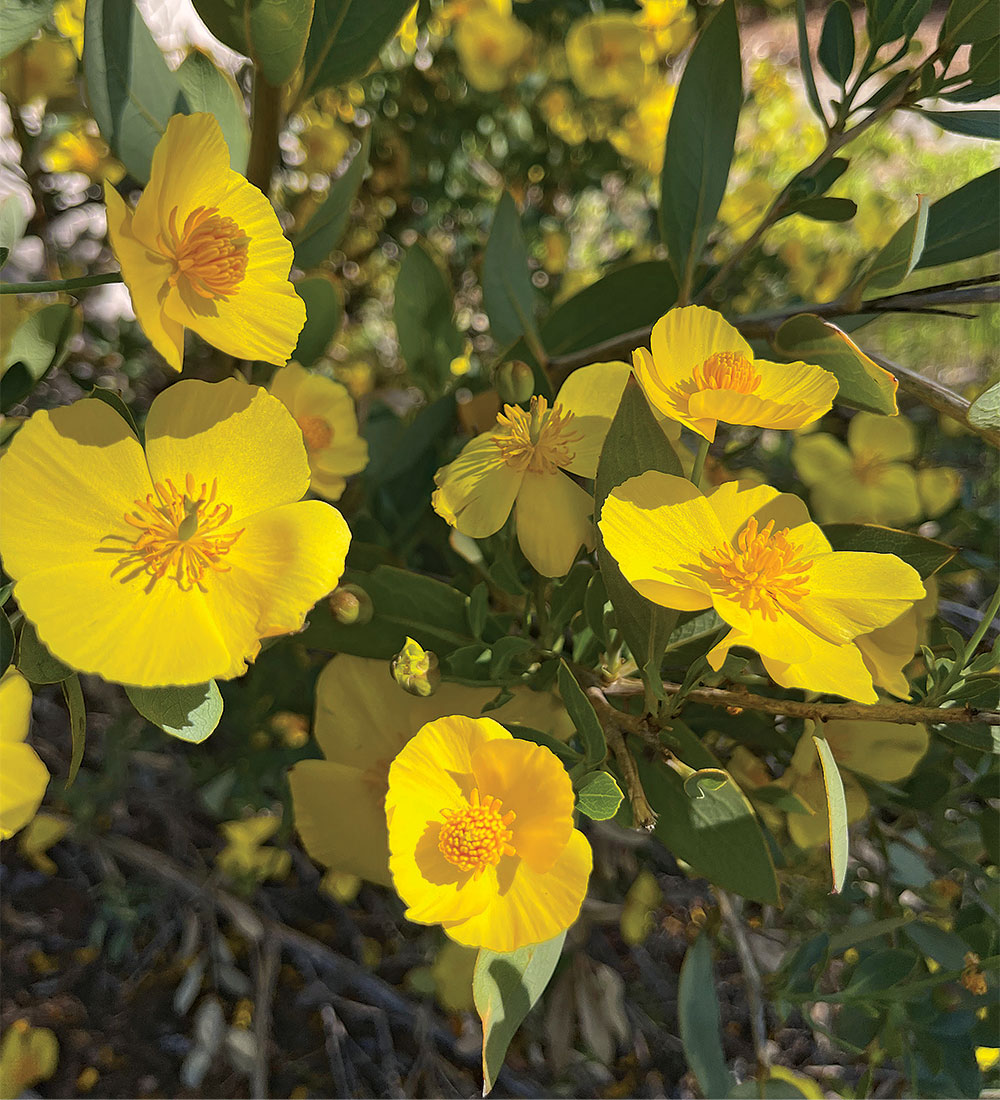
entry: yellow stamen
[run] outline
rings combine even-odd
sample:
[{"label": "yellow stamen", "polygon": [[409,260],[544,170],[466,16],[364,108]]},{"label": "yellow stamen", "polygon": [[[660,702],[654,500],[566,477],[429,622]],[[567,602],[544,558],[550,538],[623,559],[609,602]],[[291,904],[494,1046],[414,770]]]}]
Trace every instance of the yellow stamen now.
[{"label": "yellow stamen", "polygon": [[464,872],[472,871],[477,878],[488,865],[496,866],[504,855],[515,855],[516,851],[511,842],[514,833],[509,827],[516,817],[514,811],[502,812],[502,801],[489,795],[481,799],[478,789],[474,788],[469,797],[469,805],[461,810],[443,809],[441,814],[445,821],[441,828],[438,841],[438,848],[447,860]]},{"label": "yellow stamen", "polygon": [[311,452],[325,449],[329,447],[334,437],[334,431],[331,425],[324,419],[317,416],[304,416],[296,419],[302,433],[307,450]]},{"label": "yellow stamen", "polygon": [[505,462],[516,470],[537,473],[554,473],[561,467],[566,467],[575,457],[569,445],[578,442],[583,436],[570,428],[574,415],[556,404],[550,410],[545,396],[533,396],[529,412],[515,405],[506,405],[497,420],[498,432],[493,438]]},{"label": "yellow stamen", "polygon": [[761,384],[761,375],[745,357],[736,352],[718,352],[709,357],[702,366],[694,369],[694,379],[698,390],[724,389],[744,394],[753,393]]},{"label": "yellow stamen", "polygon": [[169,228],[158,238],[164,253],[174,259],[176,266],[168,281],[174,286],[182,274],[191,289],[201,297],[211,300],[228,297],[236,292],[246,273],[249,239],[233,219],[219,214],[216,207],[199,207],[190,213],[180,230],[177,225],[178,208],[174,207],[169,216]]},{"label": "yellow stamen", "polygon": [[728,542],[701,554],[708,571],[710,583],[747,610],[756,610],[772,621],[777,619],[779,610],[801,599],[808,594],[808,572],[813,560],[801,558],[802,548],[789,540],[787,528],[774,533],[774,520],[759,530],[756,518],[751,516],[737,538],[735,546]]}]

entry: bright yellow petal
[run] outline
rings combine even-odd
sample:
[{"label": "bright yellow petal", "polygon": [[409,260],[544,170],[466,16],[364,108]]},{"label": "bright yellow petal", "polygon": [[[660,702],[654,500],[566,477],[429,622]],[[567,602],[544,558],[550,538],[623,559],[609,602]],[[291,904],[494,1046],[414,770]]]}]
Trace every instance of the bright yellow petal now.
[{"label": "bright yellow petal", "polygon": [[784,528],[797,529],[810,523],[809,512],[801,498],[789,493],[782,493],[770,486],[757,484],[744,480],[725,482],[706,494],[706,498],[717,518],[725,539],[730,542],[740,533],[751,516],[755,517],[761,529],[773,521],[776,531]]},{"label": "bright yellow petal", "polygon": [[662,371],[654,361],[653,354],[647,349],[641,347],[633,350],[633,370],[647,399],[656,413],[678,423],[683,424],[712,442],[715,436],[717,421],[712,418],[696,418],[689,413],[689,400],[695,384],[690,378],[677,381],[672,384],[662,381],[663,377],[673,377],[675,372],[670,372],[665,366]]},{"label": "bright yellow petal", "polygon": [[764,426],[783,429],[799,428],[814,422],[830,409],[839,389],[839,382],[833,373],[818,366],[800,361],[789,363],[779,363],[757,358],[753,364],[761,379],[756,395],[766,402],[773,402],[777,407]]},{"label": "bright yellow petal", "polygon": [[624,388],[632,369],[623,361],[596,363],[580,368],[572,373],[560,389],[556,399],[558,404],[575,415],[570,428],[582,437],[572,445],[573,459],[564,468],[574,474],[589,478],[595,477],[600,453],[612,420],[619,406]]},{"label": "bright yellow petal", "polygon": [[388,841],[383,800],[373,789],[364,772],[359,769],[323,760],[303,760],[288,771],[296,827],[310,856],[327,867],[357,875],[369,881],[390,886]]},{"label": "bright yellow petal", "polygon": [[861,658],[860,652],[854,644],[836,645],[814,635],[812,639],[812,655],[807,659],[790,663],[779,658],[762,657],[764,666],[770,676],[781,686],[837,695],[862,703],[877,703],[878,697],[872,685],[872,679]]},{"label": "bright yellow petal", "polygon": [[419,923],[431,924],[466,918],[482,912],[496,893],[496,871],[490,866],[477,878],[472,871],[463,871],[446,859],[439,849],[438,842],[442,823],[440,819],[427,822],[406,844],[400,838],[401,828],[394,822],[390,822],[390,871],[395,889],[407,906],[406,919]]},{"label": "bright yellow petal", "polygon": [[0,745],[0,840],[7,839],[30,822],[39,808],[49,781],[49,772],[33,748],[26,744],[9,743],[5,738]]},{"label": "bright yellow petal", "polygon": [[833,721],[824,724],[823,732],[839,764],[855,772],[881,782],[892,783],[900,782],[912,774],[929,747],[929,735],[926,726],[868,721]]},{"label": "bright yellow petal", "polygon": [[281,402],[261,389],[234,378],[215,383],[187,379],[173,384],[154,399],[146,423],[146,453],[154,481],[172,480],[181,492],[189,473],[197,485],[218,483],[218,500],[232,507],[234,524],[269,507],[299,500],[309,487],[309,467],[300,429]]},{"label": "bright yellow petal", "polygon": [[857,637],[854,642],[860,651],[865,665],[872,675],[874,683],[900,698],[909,699],[911,692],[909,682],[903,671],[913,658],[917,647],[919,630],[917,610],[916,604],[888,625]]},{"label": "bright yellow petal", "polygon": [[506,521],[525,475],[505,462],[491,432],[482,434],[466,446],[454,461],[437,472],[434,479],[438,487],[431,498],[434,510],[461,533],[473,538],[482,538],[497,532]]},{"label": "bright yellow petal", "polygon": [[517,497],[515,517],[519,545],[527,560],[539,574],[549,577],[563,576],[569,571],[581,546],[592,549],[594,545],[593,514],[593,497],[567,475],[559,471],[550,474],[529,472],[524,475]]},{"label": "bright yellow petal", "polygon": [[0,743],[14,744],[23,742],[27,737],[30,721],[32,698],[31,687],[23,675],[15,667],[9,667],[0,678]]},{"label": "bright yellow petal", "polygon": [[173,271],[173,264],[158,251],[151,250],[133,234],[133,215],[109,181],[104,186],[109,241],[121,268],[123,278],[129,290],[136,317],[153,346],[174,370],[182,370],[184,351],[184,326],[164,313],[163,304],[169,289],[168,280]]},{"label": "bright yellow petal", "polygon": [[581,832],[574,830],[560,857],[550,869],[543,873],[534,872],[524,861],[512,858],[503,860],[497,870],[498,891],[483,911],[462,921],[444,924],[444,932],[459,943],[500,952],[509,952],[524,946],[549,940],[575,922],[586,893],[592,866],[592,853],[588,842]]},{"label": "bright yellow petal", "polygon": [[573,831],[574,796],[571,782],[565,768],[550,750],[524,740],[514,739],[510,741],[495,740],[482,745],[472,757],[472,769],[481,795],[501,798],[503,812],[513,811],[516,815],[510,827],[513,833],[512,843],[518,855],[533,871],[541,873],[549,870],[562,853]]},{"label": "bright yellow petal", "polygon": [[657,321],[652,330],[650,345],[656,378],[660,385],[669,387],[691,378],[695,368],[700,367],[715,354],[728,352],[740,355],[753,362],[752,349],[735,328],[716,311],[700,306],[687,306],[673,309]]},{"label": "bright yellow petal", "polygon": [[916,430],[910,421],[901,415],[885,416],[861,411],[854,416],[848,427],[848,443],[853,455],[864,460],[877,459],[884,462],[904,461],[913,458],[917,452]]},{"label": "bright yellow petal", "polygon": [[852,468],[851,455],[845,446],[828,433],[818,433],[799,437],[794,442],[791,454],[792,464],[803,483],[811,487],[842,478],[849,474]]},{"label": "bright yellow petal", "polygon": [[961,495],[962,479],[960,472],[948,467],[920,469],[916,474],[918,492],[924,516],[934,519],[949,511]]}]

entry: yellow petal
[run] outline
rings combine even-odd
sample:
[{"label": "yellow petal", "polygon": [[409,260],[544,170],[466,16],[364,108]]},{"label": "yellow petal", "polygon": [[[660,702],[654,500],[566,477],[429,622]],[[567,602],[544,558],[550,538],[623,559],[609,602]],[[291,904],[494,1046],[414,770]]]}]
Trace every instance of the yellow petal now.
[{"label": "yellow petal", "polygon": [[463,871],[446,859],[439,849],[438,844],[442,821],[427,821],[422,831],[405,847],[401,847],[390,822],[390,871],[395,889],[407,906],[406,915],[410,921],[428,924],[466,918],[482,912],[497,891],[495,867],[488,867],[478,878],[472,871]]},{"label": "yellow petal", "polygon": [[568,774],[556,756],[548,749],[524,740],[514,739],[510,741],[495,740],[482,745],[473,755],[472,768],[481,796],[489,795],[502,800],[504,813],[513,811],[516,815],[510,827],[513,833],[512,843],[518,855],[533,870],[540,873],[549,870],[562,853],[573,830],[574,793]]},{"label": "yellow petal", "polygon": [[507,519],[525,475],[505,462],[493,438],[493,432],[486,432],[469,443],[452,463],[438,471],[434,478],[438,487],[431,498],[434,510],[461,533],[473,538],[483,538],[498,531]]},{"label": "yellow petal", "polygon": [[569,571],[581,546],[592,549],[594,545],[593,519],[593,497],[567,475],[557,470],[553,474],[525,472],[517,495],[516,516],[518,543],[527,560],[539,574],[549,577],[563,576]]},{"label": "yellow petal", "polygon": [[218,499],[233,508],[233,523],[268,508],[299,500],[309,486],[309,468],[301,431],[282,403],[261,389],[234,378],[215,383],[187,379],[173,384],[154,399],[146,423],[146,453],[154,481],[172,480],[182,492],[188,473],[192,475],[197,485],[205,484],[210,488],[218,478]]},{"label": "yellow petal", "polygon": [[852,462],[850,453],[847,448],[832,436],[825,433],[796,437],[791,454],[792,463],[802,483],[812,487],[847,476],[852,471]]},{"label": "yellow petal", "polygon": [[925,726],[871,721],[835,721],[824,723],[823,732],[838,763],[858,773],[881,782],[892,783],[899,782],[912,774],[929,747],[929,735]]},{"label": "yellow petal", "polygon": [[779,408],[770,414],[767,422],[758,422],[760,426],[784,429],[800,428],[814,422],[830,409],[839,389],[839,382],[833,373],[818,366],[800,361],[781,363],[756,358],[753,365],[760,375],[761,381],[755,393],[766,402],[772,402]]},{"label": "yellow petal", "polygon": [[809,536],[810,546],[816,545],[811,541],[818,534],[825,552],[829,552],[829,545],[820,532],[811,532],[807,529],[812,526],[808,511],[803,501],[793,494],[781,493],[772,487],[744,480],[725,482],[706,494],[706,498],[717,519],[726,540],[733,541],[753,515],[762,529],[771,521],[777,531],[787,527],[797,532],[795,541],[800,545]]},{"label": "yellow petal", "polygon": [[623,361],[592,363],[573,372],[560,389],[556,399],[558,404],[574,414],[571,429],[582,437],[572,445],[573,458],[564,468],[574,474],[589,478],[595,477],[601,450],[612,420],[619,406],[624,388],[632,369]]},{"label": "yellow petal", "polygon": [[860,651],[866,667],[872,675],[874,683],[900,698],[908,699],[912,691],[903,671],[913,658],[918,642],[918,620],[916,604],[888,625],[858,636],[853,642]]},{"label": "yellow petal", "polygon": [[949,511],[961,494],[962,478],[958,471],[948,467],[930,469],[922,469],[917,472],[917,488],[924,515],[928,518],[934,519]]},{"label": "yellow petal", "polygon": [[0,840],[7,839],[30,822],[39,808],[49,781],[49,774],[46,767],[32,747],[22,743],[13,743],[5,739],[0,742],[0,769],[4,778],[0,784]]},{"label": "yellow petal", "polygon": [[836,645],[816,635],[811,640],[812,654],[809,658],[791,663],[777,658],[762,656],[763,663],[769,675],[781,686],[837,695],[862,703],[877,703],[878,697],[872,685],[872,679],[861,658],[860,652],[854,644]]},{"label": "yellow petal", "polygon": [[647,399],[656,413],[685,426],[712,442],[715,437],[717,422],[714,418],[696,418],[689,413],[689,401],[694,383],[689,379],[670,384],[661,380],[661,375],[674,376],[665,368],[663,372],[658,370],[651,351],[641,347],[633,350],[633,370]]},{"label": "yellow petal", "polygon": [[917,454],[916,430],[910,421],[901,415],[885,416],[861,411],[854,416],[848,428],[848,443],[853,455],[865,460],[877,459],[884,462],[890,462],[910,459]]},{"label": "yellow petal", "polygon": [[32,700],[32,693],[30,685],[23,675],[14,667],[9,667],[0,678],[0,743],[15,744],[25,741],[29,730]]},{"label": "yellow petal", "polygon": [[687,306],[670,310],[653,327],[650,344],[655,379],[659,387],[672,387],[691,378],[696,367],[701,367],[709,358],[718,353],[733,352],[753,362],[752,349],[735,328],[716,311],[700,306]]}]

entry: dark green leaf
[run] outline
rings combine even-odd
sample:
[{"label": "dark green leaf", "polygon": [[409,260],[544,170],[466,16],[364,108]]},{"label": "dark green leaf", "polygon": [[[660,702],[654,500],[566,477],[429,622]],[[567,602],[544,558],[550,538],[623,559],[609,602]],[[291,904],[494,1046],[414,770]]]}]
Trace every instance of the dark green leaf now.
[{"label": "dark green leaf", "polygon": [[963,135],[992,140],[1000,140],[1000,111],[992,110],[950,111],[945,112],[924,110],[918,110],[917,113],[947,131]]},{"label": "dark green leaf", "polygon": [[204,684],[180,687],[142,688],[126,685],[126,693],[136,710],[151,723],[170,735],[193,744],[200,744],[216,729],[223,712],[223,699],[216,683],[212,680]]},{"label": "dark green leaf", "polygon": [[923,195],[917,198],[918,210],[902,225],[875,258],[862,280],[862,286],[887,288],[895,286],[908,276],[918,264],[925,244],[929,207]]},{"label": "dark green leaf", "polygon": [[822,30],[818,53],[820,63],[833,81],[843,89],[852,71],[855,57],[855,45],[853,21],[850,8],[844,0],[834,0],[827,11]]},{"label": "dark green leaf", "polygon": [[593,575],[588,585],[584,600],[583,608],[586,621],[591,630],[605,647],[608,643],[607,631],[605,623],[608,601],[607,593],[603,578],[599,572]]},{"label": "dark green leaf", "polygon": [[316,6],[303,61],[304,75],[301,96],[308,96],[328,87],[334,87],[363,76],[376,59],[383,45],[392,37],[412,4],[410,0],[324,0]]},{"label": "dark green leaf", "polygon": [[840,222],[847,221],[854,217],[857,212],[857,205],[852,199],[824,196],[805,200],[797,205],[790,213],[800,214],[819,221]]},{"label": "dark green leaf", "polygon": [[995,429],[1000,430],[1000,383],[996,383],[986,390],[975,399],[969,409],[967,416],[969,423],[977,427]]},{"label": "dark green leaf", "polygon": [[577,791],[578,800],[577,809],[584,814],[594,820],[609,820],[615,816],[623,799],[623,795],[615,779],[606,771],[590,772],[581,783]]},{"label": "dark green leaf", "polygon": [[402,356],[414,377],[437,388],[443,386],[450,377],[450,363],[464,349],[464,338],[455,327],[453,291],[444,273],[424,246],[417,242],[406,252],[397,277],[394,293],[393,315]]},{"label": "dark green leaf", "polygon": [[0,676],[4,673],[13,661],[15,645],[15,638],[14,633],[6,614],[0,609]]},{"label": "dark green leaf", "polygon": [[32,38],[50,16],[53,8],[53,0],[0,0],[0,25],[2,32],[0,39],[0,58],[6,57]]},{"label": "dark green leaf", "polygon": [[957,549],[944,543],[917,535],[882,526],[870,524],[826,524],[821,528],[835,551],[850,551],[894,554],[912,566],[923,579],[936,572],[956,555]]},{"label": "dark green leaf", "polygon": [[[519,723],[510,722],[509,724],[502,722],[513,736],[532,742],[546,748],[559,758],[569,769],[582,762],[582,757],[575,749],[557,739],[549,733],[525,726]],[[487,712],[485,707],[483,713]]]},{"label": "dark green leaf", "polygon": [[806,18],[805,0],[796,0],[796,16],[798,49],[800,68],[809,101],[816,115],[826,124],[826,120],[819,96],[811,61]]},{"label": "dark green leaf", "polygon": [[861,960],[856,967],[844,992],[855,998],[867,997],[872,993],[883,991],[903,981],[913,970],[916,964],[916,959],[912,950],[895,949],[891,948],[877,951]]},{"label": "dark green leaf", "polygon": [[590,766],[601,764],[607,755],[607,747],[602,726],[593,707],[574,676],[564,661],[560,661],[558,672],[559,691],[567,711],[581,739],[585,752],[585,759]]},{"label": "dark green leaf", "polygon": [[516,206],[509,193],[504,192],[497,207],[483,259],[482,278],[484,308],[490,320],[490,328],[495,340],[502,345],[512,344],[522,336],[535,332],[535,314],[538,303],[538,295],[531,281],[527,251]]},{"label": "dark green leaf", "polygon": [[218,69],[206,55],[197,50],[192,50],[177,69],[175,74],[191,112],[203,112],[213,115],[218,122],[230,154],[230,167],[243,175],[246,170],[250,141],[250,131],[247,113],[242,94],[229,76]]},{"label": "dark green leaf", "polygon": [[196,11],[212,34],[231,49],[248,58],[251,52],[247,39],[246,9],[248,0],[192,0]]},{"label": "dark green leaf", "polygon": [[73,675],[73,670],[53,656],[40,640],[33,624],[25,620],[20,633],[17,650],[16,664],[19,670],[30,682],[37,684],[44,684],[61,682]]},{"label": "dark green leaf", "polygon": [[660,232],[680,286],[689,292],[701,253],[723,197],[729,174],[738,120],[743,97],[739,34],[734,0],[725,0],[699,35],[682,75],[669,125],[662,171],[659,216]]},{"label": "dark green leaf", "polygon": [[137,427],[131,411],[120,395],[106,388],[95,386],[87,396],[92,399],[101,401],[116,411],[126,422],[138,439],[142,441],[143,437]]},{"label": "dark green leaf", "polygon": [[941,98],[950,102],[967,103],[976,102],[1000,94],[1000,35],[973,43],[969,55],[968,68],[959,78],[969,82],[941,94]]},{"label": "dark green leaf", "polygon": [[484,1097],[492,1090],[510,1043],[517,1029],[538,1000],[550,980],[560,956],[567,933],[563,932],[551,940],[509,953],[498,953],[481,948],[476,962],[473,980],[474,1003],[483,1025],[483,1051]]},{"label": "dark green leaf", "polygon": [[873,45],[878,46],[895,41],[904,36],[913,34],[926,14],[930,10],[931,0],[866,0],[868,35]]},{"label": "dark green leaf", "polygon": [[313,17],[314,0],[251,0],[246,9],[246,24],[251,55],[267,82],[276,88],[290,80],[303,57]]},{"label": "dark green leaf", "polygon": [[849,851],[848,820],[846,801],[843,784],[836,761],[830,748],[824,737],[814,735],[812,739],[820,759],[826,795],[833,893],[841,893],[846,874]]},{"label": "dark green leaf", "polygon": [[552,631],[561,633],[583,606],[584,597],[589,584],[595,575],[592,567],[587,562],[576,562],[564,579],[553,585],[549,602],[549,624]]},{"label": "dark green leaf", "polygon": [[947,931],[929,921],[917,920],[908,923],[904,929],[905,934],[924,956],[931,958],[946,970],[961,970],[964,965],[964,957],[970,949],[967,943],[953,932]]},{"label": "dark green leaf", "polygon": [[75,672],[60,683],[69,714],[72,750],[70,763],[65,786],[67,790],[74,782],[82,762],[86,740],[86,708],[79,677]]},{"label": "dark green leaf", "polygon": [[489,610],[489,592],[488,585],[484,582],[480,582],[473,589],[468,599],[467,614],[470,632],[474,638],[481,638]]},{"label": "dark green leaf", "polygon": [[685,955],[679,976],[677,1009],[681,1039],[688,1064],[704,1096],[722,1098],[727,1097],[733,1081],[727,1066],[721,1040],[719,1008],[709,935],[703,930]]},{"label": "dark green leaf", "polygon": [[917,265],[918,269],[944,265],[986,254],[1000,249],[1000,168],[996,168],[976,178],[933,203],[929,210],[924,250]]},{"label": "dark green leaf", "polygon": [[295,290],[305,303],[307,316],[291,358],[305,367],[309,367],[326,352],[343,323],[343,308],[340,291],[335,283],[324,275],[304,278],[295,284]]},{"label": "dark green leaf", "polygon": [[6,412],[26,398],[38,382],[63,362],[68,351],[68,341],[80,328],[80,317],[75,308],[68,304],[58,303],[43,308],[32,314],[16,329],[11,339],[0,373],[0,389],[2,393],[0,411]]},{"label": "dark green leaf", "polygon": [[132,0],[88,0],[85,14],[84,67],[89,105],[102,135],[133,178],[142,183],[148,181],[154,148],[164,134],[169,117],[178,113],[188,113],[189,108],[179,79],[168,67],[161,51],[155,43]]},{"label": "dark green leaf", "polygon": [[340,242],[347,227],[352,207],[368,165],[370,138],[370,132],[366,131],[359,149],[344,174],[331,183],[327,197],[294,238],[295,266],[307,270],[322,263]]},{"label": "dark green leaf", "polygon": [[952,0],[939,34],[939,43],[947,43],[952,46],[984,40],[995,36],[1000,25],[1000,0]]},{"label": "dark green leaf", "polygon": [[1000,726],[991,726],[985,723],[951,723],[933,726],[934,734],[953,743],[981,752],[1000,755]]},{"label": "dark green leaf", "polygon": [[514,662],[521,658],[527,658],[529,654],[535,655],[536,644],[532,639],[522,636],[508,636],[499,638],[491,646],[492,657],[490,667],[491,676],[497,680],[504,680],[509,676]]}]

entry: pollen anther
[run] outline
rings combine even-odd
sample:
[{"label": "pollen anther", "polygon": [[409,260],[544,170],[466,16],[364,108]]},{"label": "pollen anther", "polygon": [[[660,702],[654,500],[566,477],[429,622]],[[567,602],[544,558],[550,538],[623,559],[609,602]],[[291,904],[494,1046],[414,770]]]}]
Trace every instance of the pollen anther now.
[{"label": "pollen anther", "polygon": [[173,257],[176,267],[168,281],[174,286],[182,274],[194,292],[201,297],[211,300],[228,297],[236,292],[246,273],[249,239],[233,219],[219,214],[217,207],[198,207],[189,214],[182,227],[178,227],[178,208],[174,206],[169,216],[169,228],[158,238],[165,254]]},{"label": "pollen anther", "polygon": [[516,851],[512,843],[513,833],[510,827],[516,816],[514,810],[503,813],[501,800],[491,796],[482,797],[475,787],[470,793],[468,806],[458,810],[444,809],[440,811],[444,821],[439,833],[438,846],[445,858],[462,871],[471,872],[478,878],[488,865],[496,866],[504,855],[515,855]]},{"label": "pollen anther", "polygon": [[711,356],[699,367],[695,367],[693,374],[696,385],[699,390],[729,390],[744,394],[754,393],[761,384],[761,375],[745,357],[737,352],[717,352]]},{"label": "pollen anther", "polygon": [[571,463],[575,455],[570,446],[580,441],[583,436],[571,427],[574,416],[557,404],[549,408],[547,400],[544,396],[533,396],[528,411],[514,405],[506,405],[496,421],[498,430],[493,439],[507,465],[519,471],[551,474]]}]

